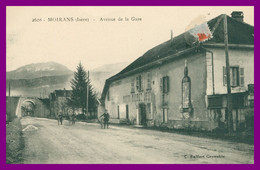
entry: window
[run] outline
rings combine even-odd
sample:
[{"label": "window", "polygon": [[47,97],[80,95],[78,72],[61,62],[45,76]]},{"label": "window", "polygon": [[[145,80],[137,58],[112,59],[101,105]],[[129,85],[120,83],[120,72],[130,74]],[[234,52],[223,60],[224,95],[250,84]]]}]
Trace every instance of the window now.
[{"label": "window", "polygon": [[169,91],[169,76],[164,76],[166,77],[162,77],[160,80],[160,88],[163,93],[168,93]]},{"label": "window", "polygon": [[[244,68],[240,68],[237,66],[230,66],[230,85],[233,87],[242,86],[243,88],[244,84]],[[227,80],[226,67],[223,67],[223,85],[226,86],[227,84]]]},{"label": "window", "polygon": [[143,89],[143,83],[142,76],[140,75],[136,77],[136,87],[137,91],[142,91]]},{"label": "window", "polygon": [[149,71],[147,74],[147,90],[151,90],[151,73]]}]

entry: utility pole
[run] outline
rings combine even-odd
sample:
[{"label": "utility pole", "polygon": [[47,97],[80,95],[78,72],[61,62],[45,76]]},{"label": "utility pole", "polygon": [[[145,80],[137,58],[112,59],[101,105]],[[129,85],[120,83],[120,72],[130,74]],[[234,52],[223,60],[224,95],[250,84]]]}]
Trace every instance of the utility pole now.
[{"label": "utility pole", "polygon": [[227,15],[224,15],[224,36],[225,52],[226,66],[227,88],[227,104],[228,120],[228,132],[231,133],[233,132],[233,128],[232,113],[232,98],[231,94],[230,77],[230,70],[229,59],[228,42],[228,36],[227,19]]},{"label": "utility pole", "polygon": [[87,98],[86,103],[86,113],[88,116],[88,105],[89,101],[88,103],[89,95],[89,72],[88,70],[87,79],[87,93],[86,100]]}]

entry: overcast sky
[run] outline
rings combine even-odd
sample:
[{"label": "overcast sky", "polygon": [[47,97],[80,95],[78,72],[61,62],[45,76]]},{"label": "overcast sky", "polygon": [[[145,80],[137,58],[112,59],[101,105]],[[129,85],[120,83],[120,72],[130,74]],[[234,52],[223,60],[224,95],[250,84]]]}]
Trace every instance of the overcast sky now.
[{"label": "overcast sky", "polygon": [[[71,70],[75,70],[77,64],[81,61],[85,69],[89,70],[103,65],[124,62],[130,63],[153,47],[170,39],[170,30],[173,30],[173,36],[179,35],[196,23],[207,21],[221,14],[226,14],[230,15],[232,11],[243,11],[245,16],[244,21],[254,26],[254,7],[239,7],[7,7],[7,72],[27,64],[52,61],[57,62],[66,66]],[[74,17],[74,22],[48,22],[48,18],[56,18],[58,17]],[[88,18],[90,22],[75,22],[76,18]],[[100,18],[115,18],[116,21],[100,21]],[[119,17],[123,18],[127,17],[130,21],[118,21]],[[141,18],[141,21],[131,21],[132,17]],[[42,22],[32,22],[34,18],[42,19]]]}]

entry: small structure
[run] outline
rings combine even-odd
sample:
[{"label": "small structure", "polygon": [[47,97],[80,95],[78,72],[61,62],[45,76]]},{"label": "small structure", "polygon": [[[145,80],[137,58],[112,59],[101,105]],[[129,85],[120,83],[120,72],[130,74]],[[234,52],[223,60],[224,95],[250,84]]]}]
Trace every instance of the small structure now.
[{"label": "small structure", "polygon": [[[103,90],[99,109],[104,110],[105,107],[111,115],[111,122],[118,123],[124,121],[128,121],[133,124],[147,126],[166,126],[170,128],[183,129],[212,130],[218,128],[227,128],[227,104],[226,100],[227,96],[227,89],[225,61],[224,34],[224,23],[223,19],[225,15],[223,14],[203,24],[203,27],[190,30],[159,45],[151,49],[120,72],[106,80]],[[252,106],[253,98],[252,90],[248,91],[254,85],[254,27],[240,20],[243,15],[236,17],[240,13],[236,13],[234,18],[227,16],[228,35],[230,66],[230,77],[232,90],[233,112],[233,124],[235,130],[241,128],[245,127],[244,123],[246,118],[246,110],[249,106],[249,98]],[[208,34],[196,32],[202,28],[205,28]]]}]

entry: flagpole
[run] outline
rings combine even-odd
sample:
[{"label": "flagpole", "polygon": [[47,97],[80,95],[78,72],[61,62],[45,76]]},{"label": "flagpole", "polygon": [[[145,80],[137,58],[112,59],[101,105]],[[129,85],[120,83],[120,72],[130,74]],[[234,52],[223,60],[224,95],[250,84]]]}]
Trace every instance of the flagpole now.
[{"label": "flagpole", "polygon": [[230,77],[230,72],[229,57],[228,40],[228,36],[227,19],[227,15],[224,15],[224,36],[225,52],[226,66],[227,88],[227,105],[228,121],[228,132],[231,133],[233,132],[233,128],[232,115],[232,98],[231,94]]}]

